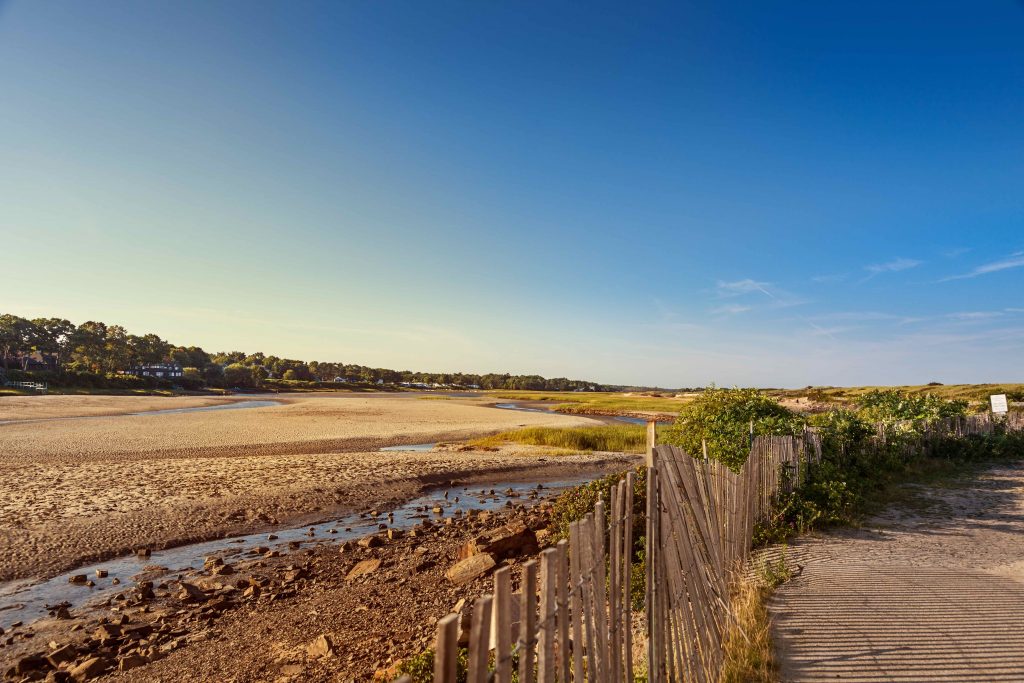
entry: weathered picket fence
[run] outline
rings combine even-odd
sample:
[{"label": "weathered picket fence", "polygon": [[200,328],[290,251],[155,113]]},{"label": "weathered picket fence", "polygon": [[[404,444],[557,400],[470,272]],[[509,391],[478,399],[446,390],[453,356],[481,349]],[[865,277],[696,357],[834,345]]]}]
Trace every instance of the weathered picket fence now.
[{"label": "weathered picket fence", "polygon": [[[730,577],[749,552],[755,522],[770,511],[779,493],[806,475],[808,464],[821,458],[817,436],[809,430],[803,437],[759,437],[752,439],[751,456],[739,475],[717,462],[692,458],[676,447],[659,446],[649,455],[646,562],[647,645],[648,680],[711,680],[716,676],[727,621]],[[608,683],[633,680],[635,612],[632,605],[634,477],[631,473],[611,491],[610,500],[598,502],[593,513],[570,525],[569,537],[523,565],[519,591],[513,595],[509,568],[501,568],[494,574],[494,591],[473,603],[466,664],[468,683],[510,683],[514,670],[520,683],[582,681]],[[459,616],[453,613],[439,622],[435,652],[434,683],[455,682],[459,653]]]},{"label": "weathered picket fence", "polygon": [[[515,672],[520,683],[633,682],[637,661],[634,643],[637,633],[646,638],[646,649],[641,649],[648,681],[717,681],[722,663],[724,641],[730,625],[730,587],[749,556],[756,524],[772,515],[781,496],[800,485],[822,457],[820,436],[809,428],[800,436],[752,436],[749,456],[738,474],[705,454],[695,458],[673,446],[652,447],[648,454],[645,561],[645,628],[640,628],[632,603],[634,478],[632,473],[612,489],[610,500],[597,503],[594,511],[570,526],[569,538],[542,552],[539,560],[524,563],[518,592],[513,594],[511,569],[503,567],[494,574],[494,591],[473,603],[467,658],[468,683],[511,683]],[[918,432],[926,439],[991,434],[997,429],[1024,430],[1024,414],[1012,414],[994,419],[987,415],[934,421]],[[453,614],[440,620],[435,651],[434,683],[455,682],[459,653],[459,615]]]}]

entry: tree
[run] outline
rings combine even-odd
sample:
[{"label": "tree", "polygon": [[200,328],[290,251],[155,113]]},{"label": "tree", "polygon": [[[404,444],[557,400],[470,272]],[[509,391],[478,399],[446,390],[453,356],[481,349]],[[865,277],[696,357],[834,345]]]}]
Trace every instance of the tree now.
[{"label": "tree", "polygon": [[9,359],[18,354],[24,354],[29,351],[33,337],[33,326],[31,322],[23,318],[9,314],[2,314],[0,318],[0,353],[2,353],[4,369],[9,371]]},{"label": "tree", "polygon": [[76,329],[73,323],[65,319],[57,318],[39,318],[32,321],[36,329],[35,342],[35,349],[43,354],[53,356],[56,361],[57,367],[61,368],[70,355],[72,340]]},{"label": "tree", "polygon": [[285,371],[282,378],[287,381],[293,381],[297,379],[297,375],[294,369],[290,369]]},{"label": "tree", "polygon": [[240,363],[233,363],[223,369],[224,384],[230,387],[254,387],[255,383],[251,369]]}]

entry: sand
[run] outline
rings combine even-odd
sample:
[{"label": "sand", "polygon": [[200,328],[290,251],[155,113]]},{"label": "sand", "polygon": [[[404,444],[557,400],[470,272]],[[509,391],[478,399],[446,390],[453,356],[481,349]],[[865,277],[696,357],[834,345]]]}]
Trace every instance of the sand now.
[{"label": "sand", "polygon": [[[0,427],[0,580],[45,576],[144,547],[153,548],[300,523],[415,495],[428,484],[498,472],[542,477],[582,471],[602,461],[601,455],[551,459],[538,450],[506,449],[496,452],[378,452],[381,446],[459,439],[526,425],[594,424],[586,418],[500,410],[461,401],[424,401],[415,396],[330,398],[315,395],[284,398],[285,405],[263,408],[140,416],[117,416],[82,419],[53,419],[90,412],[132,412],[139,409],[139,397],[89,397],[86,408],[47,397],[12,399],[18,403],[3,409],[10,420],[52,418],[41,422],[13,422]],[[157,408],[183,408],[179,399],[154,399],[176,404],[149,403]]]},{"label": "sand", "polygon": [[802,539],[786,551],[790,566],[803,565],[799,575],[779,588],[770,606],[783,681],[1001,681],[1024,681],[1024,566],[1024,467],[997,469],[980,478],[945,488],[918,487],[910,501],[889,510],[862,528]]},{"label": "sand", "polygon": [[246,399],[235,397],[228,398],[191,396],[173,397],[151,396],[106,396],[45,395],[41,396],[0,396],[0,422],[15,420],[32,420],[90,416],[122,415],[130,413],[158,410],[201,407],[234,402]]}]

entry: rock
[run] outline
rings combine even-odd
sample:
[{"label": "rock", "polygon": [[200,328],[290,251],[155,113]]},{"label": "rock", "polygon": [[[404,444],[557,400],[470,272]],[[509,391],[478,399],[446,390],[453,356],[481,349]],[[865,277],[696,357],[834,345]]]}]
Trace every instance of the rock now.
[{"label": "rock", "polygon": [[221,564],[213,568],[211,573],[218,576],[231,575],[235,573],[234,569],[231,565],[227,564]]},{"label": "rock", "polygon": [[85,574],[77,574],[69,577],[68,581],[70,584],[83,585],[87,583],[88,579]]},{"label": "rock", "polygon": [[359,539],[358,544],[359,546],[367,548],[378,547],[383,545],[383,541],[379,536],[375,535],[370,535]]},{"label": "rock", "polygon": [[52,671],[48,673],[45,679],[45,683],[67,683],[71,680],[70,675],[67,671],[60,670],[58,671]]},{"label": "rock", "polygon": [[31,655],[20,658],[14,665],[14,673],[17,675],[24,675],[44,668],[48,664],[47,660],[40,656],[36,655]]},{"label": "rock", "polygon": [[304,569],[300,568],[297,568],[286,571],[283,578],[284,582],[289,583],[293,582],[300,579],[306,578],[307,575]]},{"label": "rock", "polygon": [[103,644],[107,643],[121,637],[122,632],[120,626],[113,624],[101,624],[94,633],[93,638]]},{"label": "rock", "polygon": [[149,663],[149,658],[136,654],[132,654],[120,659],[118,663],[118,671],[125,671],[145,665]]},{"label": "rock", "polygon": [[332,639],[328,636],[322,634],[311,643],[307,648],[307,653],[309,657],[318,658],[328,656],[333,656],[335,653],[335,647]]},{"label": "rock", "polygon": [[487,553],[481,553],[461,560],[447,570],[446,577],[456,585],[467,583],[490,572],[497,564],[495,557]]},{"label": "rock", "polygon": [[106,578],[108,575],[108,571],[104,569],[97,569],[95,572],[96,577],[99,578]]},{"label": "rock", "polygon": [[405,533],[401,530],[392,528],[387,530],[387,535],[390,540],[394,540],[402,538]]},{"label": "rock", "polygon": [[207,597],[205,593],[198,587],[188,582],[181,581],[179,582],[180,590],[177,597],[183,602],[189,603],[192,602],[205,601]]},{"label": "rock", "polygon": [[72,679],[77,682],[81,682],[101,675],[108,666],[108,661],[102,657],[93,657],[85,660],[70,670],[70,674]]},{"label": "rock", "polygon": [[377,570],[381,564],[381,560],[376,558],[372,558],[363,560],[356,564],[349,572],[345,580],[352,580],[361,576],[369,574]]},{"label": "rock", "polygon": [[119,585],[121,582],[119,578],[116,577],[112,579],[112,585]]},{"label": "rock", "polygon": [[147,548],[143,548],[136,551],[137,556],[141,558],[149,558],[151,555],[151,550]]},{"label": "rock", "polygon": [[46,657],[50,664],[55,668],[59,668],[60,664],[71,661],[74,659],[77,654],[75,648],[71,645],[64,645],[63,647],[59,647],[51,651]]},{"label": "rock", "polygon": [[55,610],[54,614],[55,618],[61,620],[67,620],[71,619],[71,615],[69,610],[66,605],[61,605]]},{"label": "rock", "polygon": [[483,553],[490,554],[500,559],[538,552],[538,541],[535,532],[522,522],[515,520],[503,526],[481,534],[460,548],[457,558],[461,560]]}]

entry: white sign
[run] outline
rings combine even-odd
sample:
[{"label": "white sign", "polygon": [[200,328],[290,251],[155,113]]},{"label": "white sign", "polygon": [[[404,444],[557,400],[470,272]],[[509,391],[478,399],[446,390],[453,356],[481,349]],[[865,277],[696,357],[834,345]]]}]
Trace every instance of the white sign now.
[{"label": "white sign", "polygon": [[993,413],[1007,413],[1008,409],[1007,398],[1005,394],[990,395],[991,408]]}]

